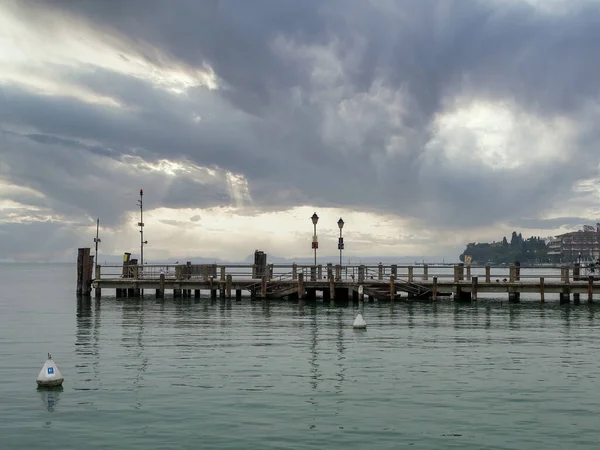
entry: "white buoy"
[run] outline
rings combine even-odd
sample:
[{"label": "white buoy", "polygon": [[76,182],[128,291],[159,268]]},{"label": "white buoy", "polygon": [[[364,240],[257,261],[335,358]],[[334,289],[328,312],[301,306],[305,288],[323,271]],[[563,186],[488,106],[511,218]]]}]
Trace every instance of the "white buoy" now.
[{"label": "white buoy", "polygon": [[367,327],[367,325],[362,316],[360,313],[358,313],[353,324],[353,328],[358,329],[366,329]]},{"label": "white buoy", "polygon": [[54,387],[61,386],[64,380],[64,379],[58,368],[52,359],[51,355],[52,354],[48,353],[48,357],[37,378],[37,382],[38,386],[43,387]]}]

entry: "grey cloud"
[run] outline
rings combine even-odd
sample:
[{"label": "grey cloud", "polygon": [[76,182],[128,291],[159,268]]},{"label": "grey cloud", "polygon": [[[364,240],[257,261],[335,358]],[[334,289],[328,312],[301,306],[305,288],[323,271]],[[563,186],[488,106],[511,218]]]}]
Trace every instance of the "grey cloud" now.
[{"label": "grey cloud", "polygon": [[[53,67],[66,81],[119,102],[124,108],[86,104],[75,99],[37,96],[10,85],[0,89],[0,124],[33,127],[38,131],[3,141],[9,168],[4,175],[16,183],[41,190],[50,197],[49,207],[75,216],[82,211],[93,217],[100,213],[116,224],[123,212],[132,209],[138,187],[152,184],[156,195],[148,195],[148,206],[209,206],[232,202],[224,186],[208,187],[184,176],[168,184],[136,171],[124,180],[102,170],[102,161],[119,161],[125,155],[135,154],[150,162],[165,158],[241,173],[248,179],[254,205],[268,210],[304,204],[395,212],[433,229],[478,226],[536,216],[552,205],[576,196],[570,189],[574,182],[596,174],[598,135],[587,105],[598,101],[600,54],[593,48],[600,35],[600,5],[582,1],[563,14],[544,14],[525,2],[424,0],[420,1],[294,1],[290,0],[234,1],[84,1],[50,0],[17,3],[21,16],[36,21],[31,11],[45,11],[49,14],[67,13],[121,39],[123,47],[161,66],[178,65],[190,71],[211,66],[223,84],[216,92],[197,87],[178,97],[154,87],[147,81],[97,68],[80,72]],[[563,115],[581,124],[582,134],[575,139],[568,162],[546,161],[538,167],[496,170],[470,160],[450,165],[441,148],[425,147],[437,133],[432,127],[434,117],[459,97],[513,101],[522,109],[547,119]],[[317,45],[327,55],[323,61],[309,51],[285,54],[273,44],[281,37],[302,49]],[[403,111],[387,109],[395,98],[369,98],[382,90],[402,94]],[[336,58],[329,83],[315,77],[328,58]],[[464,142],[464,147],[477,154],[478,142]],[[25,161],[41,163],[31,171]],[[203,117],[198,124],[191,120],[195,113]]]}]

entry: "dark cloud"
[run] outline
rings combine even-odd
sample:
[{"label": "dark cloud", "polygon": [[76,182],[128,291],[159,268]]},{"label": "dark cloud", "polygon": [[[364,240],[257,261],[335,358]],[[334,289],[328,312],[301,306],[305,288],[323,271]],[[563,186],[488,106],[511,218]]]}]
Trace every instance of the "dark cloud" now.
[{"label": "dark cloud", "polygon": [[[526,2],[423,0],[419,1],[215,0],[136,0],[102,1],[34,0],[13,4],[20,19],[47,26],[48,32],[80,21],[107,37],[125,62],[134,54],[162,69],[174,67],[193,75],[196,71],[213,70],[221,85],[216,91],[196,86],[180,96],[156,87],[149,80],[99,67],[48,67],[65,83],[118,103],[119,107],[87,102],[68,96],[40,96],[13,83],[0,88],[0,152],[5,163],[1,174],[13,183],[37,189],[46,195],[45,207],[73,217],[102,215],[114,225],[134,206],[138,187],[146,186],[148,206],[214,206],[235,202],[227,183],[214,183],[205,175],[181,174],[169,179],[133,164],[129,173],[117,170],[131,154],[151,164],[167,159],[244,175],[255,207],[274,209],[306,204],[397,213],[432,228],[483,226],[503,222],[518,223],[523,216],[532,221],[550,207],[578,196],[570,189],[579,180],[595,176],[600,159],[594,109],[600,90],[600,54],[594,49],[600,35],[600,6],[595,2],[578,2],[557,13],[548,13]],[[440,113],[470,99],[507,103],[543,121],[565,118],[578,126],[567,148],[571,158],[548,158],[511,168],[497,168],[482,161],[480,143],[472,139],[461,139],[462,154],[451,158],[435,124]],[[537,142],[519,142],[522,153]]]}]

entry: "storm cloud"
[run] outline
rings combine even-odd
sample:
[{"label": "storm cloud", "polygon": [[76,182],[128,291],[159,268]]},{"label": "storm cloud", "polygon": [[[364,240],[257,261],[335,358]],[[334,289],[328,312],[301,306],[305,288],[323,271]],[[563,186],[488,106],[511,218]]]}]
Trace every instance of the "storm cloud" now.
[{"label": "storm cloud", "polygon": [[[24,207],[44,212],[56,223],[81,224],[102,216],[104,223],[116,230],[135,207],[138,189],[144,187],[148,209],[237,207],[239,214],[283,211],[302,206],[371,212],[399,217],[413,231],[478,233],[498,227],[538,224],[552,233],[562,217],[579,217],[595,224],[598,169],[599,70],[600,3],[592,1],[567,1],[335,0],[206,0],[36,1],[6,2],[3,38],[12,42],[13,52],[0,59],[0,115],[0,176],[5,186],[16,186],[24,190],[2,195]],[[162,223],[176,225],[178,220],[165,217]],[[3,256],[10,257],[10,246],[2,246]]]}]

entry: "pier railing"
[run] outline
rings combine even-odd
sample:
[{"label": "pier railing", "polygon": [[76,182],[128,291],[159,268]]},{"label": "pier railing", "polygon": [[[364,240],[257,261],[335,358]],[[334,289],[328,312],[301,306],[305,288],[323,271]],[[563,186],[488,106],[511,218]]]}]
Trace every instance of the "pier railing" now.
[{"label": "pier railing", "polygon": [[260,266],[249,264],[167,264],[139,265],[108,264],[96,266],[95,280],[106,279],[129,278],[144,280],[160,279],[162,274],[166,280],[204,280],[225,281],[229,275],[233,281],[241,281],[262,280],[264,276],[269,281],[275,281],[279,279],[296,280],[301,273],[305,281],[319,281],[328,280],[331,275],[338,282],[346,281],[355,283],[381,281],[388,281],[392,275],[395,280],[411,283],[422,281],[431,281],[434,277],[438,280],[467,281],[476,276],[480,282],[507,282],[537,280],[542,277],[548,280],[556,279],[565,282],[589,276],[587,272],[576,265],[561,266],[523,267],[515,265],[502,266],[453,264],[435,265],[402,265],[398,264],[350,265],[271,264]]}]

